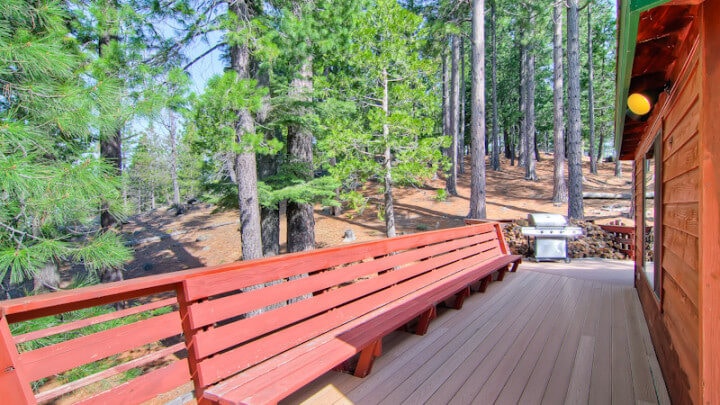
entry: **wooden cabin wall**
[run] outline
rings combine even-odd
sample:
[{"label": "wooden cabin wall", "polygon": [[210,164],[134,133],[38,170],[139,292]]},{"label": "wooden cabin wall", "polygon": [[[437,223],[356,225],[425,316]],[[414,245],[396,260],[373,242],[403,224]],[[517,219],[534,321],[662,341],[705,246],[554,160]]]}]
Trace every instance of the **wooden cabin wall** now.
[{"label": "wooden cabin wall", "polygon": [[[687,39],[678,47],[678,63],[673,68],[673,87],[669,95],[660,96],[657,111],[651,115],[649,129],[640,145],[636,159],[635,183],[636,223],[643,224],[643,188],[644,170],[643,157],[652,146],[656,134],[661,130],[663,135],[662,164],[661,264],[662,268],[661,297],[657,297],[641,272],[644,254],[636,254],[636,285],[667,386],[674,403],[701,403],[700,375],[699,286],[699,230],[698,223],[700,204],[699,126],[702,106],[700,60],[703,52],[699,45],[701,21],[695,21],[691,26]],[[643,233],[638,229],[636,246],[644,246]]]}]

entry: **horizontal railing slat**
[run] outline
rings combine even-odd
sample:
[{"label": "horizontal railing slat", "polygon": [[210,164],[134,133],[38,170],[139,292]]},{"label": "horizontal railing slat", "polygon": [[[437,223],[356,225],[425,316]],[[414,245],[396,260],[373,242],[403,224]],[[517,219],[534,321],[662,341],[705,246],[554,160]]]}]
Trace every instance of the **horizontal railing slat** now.
[{"label": "horizontal railing slat", "polygon": [[176,361],[167,366],[136,378],[128,382],[78,402],[75,404],[125,405],[129,403],[142,403],[181,386],[190,381],[191,378],[186,361]]},{"label": "horizontal railing slat", "polygon": [[25,365],[26,377],[31,381],[57,374],[85,364],[103,359],[155,341],[182,333],[179,314],[177,311],[111,329],[19,354],[20,360]]},{"label": "horizontal railing slat", "polygon": [[14,338],[16,343],[22,343],[58,334],[67,332],[121,318],[160,308],[167,306],[177,304],[176,298],[170,298],[141,305],[118,311],[112,312],[102,315],[63,324],[57,326],[17,335]]},{"label": "horizontal railing slat", "polygon": [[[35,396],[38,402],[45,402],[88,385],[147,364],[164,357],[185,349],[185,344],[182,342],[162,349],[141,357],[113,367],[83,378],[39,393]],[[177,361],[180,361],[187,365],[187,359]]]}]

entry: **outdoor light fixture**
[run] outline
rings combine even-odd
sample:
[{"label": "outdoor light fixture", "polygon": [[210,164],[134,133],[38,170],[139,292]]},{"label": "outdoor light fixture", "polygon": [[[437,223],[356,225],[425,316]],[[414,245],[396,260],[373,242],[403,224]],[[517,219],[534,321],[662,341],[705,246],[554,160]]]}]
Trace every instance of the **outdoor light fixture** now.
[{"label": "outdoor light fixture", "polygon": [[664,92],[669,93],[671,89],[672,85],[671,81],[666,81],[662,87],[646,89],[632,93],[627,97],[628,116],[635,120],[645,120],[653,108],[655,103],[657,103],[660,94]]},{"label": "outdoor light fixture", "polygon": [[648,95],[641,93],[634,93],[630,94],[627,100],[627,105],[631,113],[636,116],[641,117],[649,113],[653,106],[654,101]]}]

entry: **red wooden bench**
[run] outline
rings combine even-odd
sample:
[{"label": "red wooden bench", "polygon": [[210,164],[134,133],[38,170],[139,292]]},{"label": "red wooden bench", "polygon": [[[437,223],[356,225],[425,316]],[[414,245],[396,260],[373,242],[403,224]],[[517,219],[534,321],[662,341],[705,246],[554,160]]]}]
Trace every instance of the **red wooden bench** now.
[{"label": "red wooden bench", "polygon": [[[0,301],[0,397],[7,403],[52,402],[61,397],[76,403],[128,404],[157,398],[169,400],[168,392],[181,392],[192,383],[199,402],[224,401],[272,402],[284,397],[321,374],[341,364],[350,364],[358,376],[369,373],[373,359],[381,353],[381,337],[417,318],[416,333],[423,334],[435,314],[435,304],[450,298],[459,309],[472,284],[485,288],[496,271],[500,280],[507,270],[516,271],[521,257],[509,255],[498,223],[487,223],[269,258],[191,270],[4,301]],[[13,330],[27,321],[50,316],[59,324],[34,330]],[[291,303],[249,318],[239,315],[280,302]],[[91,309],[91,314],[79,320],[69,314],[80,309]],[[259,290],[247,291],[248,287],[273,281],[282,281]],[[112,311],[112,304],[129,303],[128,309]],[[46,378],[54,381],[38,390]],[[67,373],[83,372],[71,378]]]},{"label": "red wooden bench", "polygon": [[[455,295],[455,307],[459,309],[472,284],[480,281],[482,290],[497,271],[501,280],[507,270],[516,271],[521,256],[509,255],[498,224],[484,224],[456,229],[452,232],[437,231],[313,252],[311,261],[307,253],[296,255],[279,265],[262,265],[245,272],[229,272],[183,281],[184,329],[190,350],[191,373],[195,380],[197,397],[220,403],[273,403],[283,398],[319,376],[359,354],[354,371],[355,376],[366,376],[370,371],[374,358],[380,354],[382,337],[419,317],[416,333],[424,334],[439,302]],[[276,306],[258,315],[243,317],[238,316],[269,306]],[[247,291],[249,287],[273,282],[279,282],[264,288]]]}]

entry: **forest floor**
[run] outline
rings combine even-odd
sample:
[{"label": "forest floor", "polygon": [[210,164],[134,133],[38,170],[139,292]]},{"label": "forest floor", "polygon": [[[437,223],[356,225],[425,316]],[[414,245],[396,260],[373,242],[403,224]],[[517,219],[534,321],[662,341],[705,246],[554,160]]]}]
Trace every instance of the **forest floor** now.
[{"label": "forest floor", "polygon": [[[129,278],[238,261],[241,257],[238,213],[234,210],[217,212],[212,205],[196,204],[184,215],[176,216],[174,210],[162,208],[133,217],[122,227],[122,232],[130,242],[135,252],[133,261],[126,266],[125,278]],[[532,182],[524,180],[524,169],[503,161],[501,172],[487,171],[487,216],[491,219],[526,219],[528,213],[541,212],[567,214],[567,204],[557,206],[552,203],[553,181],[553,166],[552,155],[542,154],[542,159],[537,165],[538,181]],[[443,200],[438,199],[438,189],[444,189],[446,181],[442,178],[428,182],[421,187],[395,188],[395,210],[398,235],[459,226],[469,212],[470,176],[469,171],[458,177],[458,196],[450,196]],[[383,199],[376,184],[369,183],[363,192],[367,202],[365,209],[344,211],[340,216],[332,216],[329,209],[318,206],[315,211],[316,246],[324,247],[342,244],[346,230],[352,230],[357,242],[382,238],[386,235],[384,221],[377,215]],[[583,189],[587,192],[631,193],[631,162],[623,162],[623,174],[621,178],[614,177],[614,163],[599,163],[597,176],[589,174],[589,161],[585,161],[583,171],[585,175]],[[625,217],[630,207],[630,200],[584,199],[585,217],[601,225],[619,219],[631,226],[633,222]],[[281,251],[284,247],[285,233],[284,218],[281,218]]]}]

